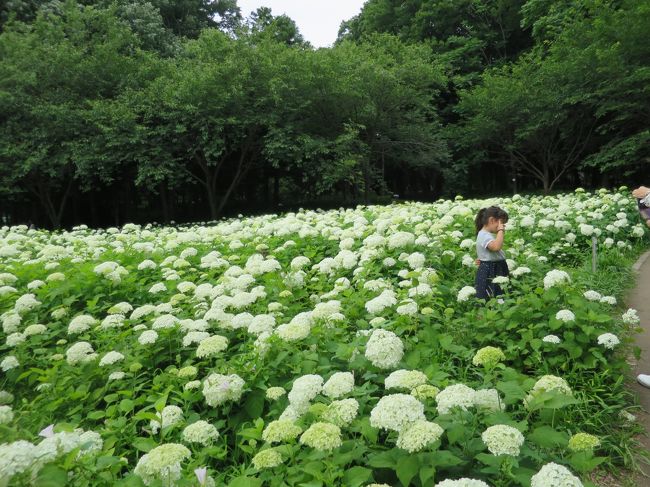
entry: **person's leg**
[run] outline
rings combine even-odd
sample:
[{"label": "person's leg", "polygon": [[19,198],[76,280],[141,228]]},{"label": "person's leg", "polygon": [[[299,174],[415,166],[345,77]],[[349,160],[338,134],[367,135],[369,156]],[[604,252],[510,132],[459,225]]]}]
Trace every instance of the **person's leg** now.
[{"label": "person's leg", "polygon": [[488,291],[487,287],[488,283],[488,267],[485,263],[481,263],[478,268],[476,277],[475,281],[476,297],[480,299],[488,299]]}]

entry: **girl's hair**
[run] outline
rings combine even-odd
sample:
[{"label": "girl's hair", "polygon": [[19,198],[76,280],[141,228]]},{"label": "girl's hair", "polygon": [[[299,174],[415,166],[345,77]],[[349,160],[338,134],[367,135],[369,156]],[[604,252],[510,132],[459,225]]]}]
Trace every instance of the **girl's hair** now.
[{"label": "girl's hair", "polygon": [[508,213],[499,207],[495,206],[491,206],[489,207],[481,209],[476,216],[475,221],[476,231],[477,233],[487,224],[490,217],[492,217],[505,223],[508,221]]}]

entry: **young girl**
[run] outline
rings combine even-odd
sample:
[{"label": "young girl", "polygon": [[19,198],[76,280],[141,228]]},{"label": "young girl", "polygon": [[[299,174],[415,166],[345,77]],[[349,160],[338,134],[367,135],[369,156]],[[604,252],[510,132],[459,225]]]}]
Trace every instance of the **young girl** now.
[{"label": "young girl", "polygon": [[509,276],[509,271],[502,248],[504,242],[505,224],[508,220],[508,214],[502,209],[496,206],[480,209],[475,219],[477,235],[476,247],[479,264],[475,284],[477,298],[486,299],[503,294],[501,287],[491,281],[497,276]]}]

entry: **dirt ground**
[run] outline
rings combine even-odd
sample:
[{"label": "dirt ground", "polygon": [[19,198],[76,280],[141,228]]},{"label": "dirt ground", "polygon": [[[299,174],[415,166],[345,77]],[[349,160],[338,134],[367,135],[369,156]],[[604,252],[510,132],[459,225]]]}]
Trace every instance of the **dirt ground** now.
[{"label": "dirt ground", "polygon": [[[636,381],[636,375],[641,373],[650,375],[650,252],[646,252],[635,264],[633,268],[637,275],[636,287],[632,290],[627,300],[627,304],[638,311],[642,330],[637,337],[636,342],[641,351],[641,358],[634,365],[630,382],[630,386],[637,395],[640,403],[644,411],[636,413],[638,421],[645,426],[646,433],[650,432],[650,389],[639,385]],[[650,465],[641,463],[641,468],[647,476],[639,475],[634,478],[632,485],[639,487],[650,487]],[[650,438],[647,434],[639,439],[646,450],[650,450]]]}]

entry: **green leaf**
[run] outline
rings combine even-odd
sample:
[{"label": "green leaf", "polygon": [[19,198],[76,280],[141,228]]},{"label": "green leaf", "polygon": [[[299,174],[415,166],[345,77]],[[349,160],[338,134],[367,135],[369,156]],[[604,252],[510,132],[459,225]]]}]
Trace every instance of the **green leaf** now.
[{"label": "green leaf", "polygon": [[262,481],[256,478],[248,477],[239,477],[228,483],[229,487],[261,487]]},{"label": "green leaf", "polygon": [[63,469],[54,465],[48,465],[41,469],[33,484],[36,487],[53,487],[66,486],[68,483],[68,473]]},{"label": "green leaf", "polygon": [[119,464],[121,461],[119,457],[111,456],[101,456],[97,458],[96,465],[98,469],[103,469],[111,466],[117,464]]},{"label": "green leaf", "polygon": [[445,467],[443,468],[451,467],[462,464],[463,460],[455,455],[449,451],[445,450],[438,450],[433,455],[433,459],[432,466],[439,467]]},{"label": "green leaf", "polygon": [[359,421],[359,425],[360,431],[363,436],[368,442],[372,444],[376,443],[378,436],[378,429],[374,428],[370,425],[370,420],[367,416]]},{"label": "green leaf", "polygon": [[552,448],[561,446],[565,446],[568,442],[568,435],[565,433],[559,432],[548,425],[538,427],[526,436],[528,440],[544,448]]},{"label": "green leaf", "polygon": [[588,472],[593,470],[602,463],[607,460],[607,457],[594,457],[592,451],[584,451],[573,454],[569,460],[572,467],[576,470],[580,472]]},{"label": "green leaf", "polygon": [[368,455],[368,466],[375,468],[394,468],[396,464],[393,454],[392,450],[374,454]]},{"label": "green leaf", "polygon": [[134,401],[130,399],[124,399],[120,402],[119,406],[120,410],[126,413],[132,411],[134,407]]},{"label": "green leaf", "polygon": [[144,487],[145,484],[142,481],[137,475],[133,474],[129,474],[122,480],[118,480],[114,485],[118,487]]},{"label": "green leaf", "polygon": [[581,402],[574,397],[554,391],[545,391],[544,393],[538,394],[531,399],[528,404],[529,411],[534,411],[540,409],[559,409],[568,405],[577,404]]},{"label": "green leaf", "polygon": [[497,383],[496,388],[500,391],[504,393],[504,402],[507,404],[512,404],[520,401],[526,396],[526,392],[519,382],[515,380],[509,381],[501,381]]},{"label": "green leaf", "polygon": [[246,401],[244,404],[244,408],[247,413],[251,419],[259,418],[262,414],[264,406],[265,400],[265,393],[259,390],[257,390],[248,394]]},{"label": "green leaf", "polygon": [[419,462],[416,456],[407,455],[402,457],[398,460],[397,465],[395,470],[400,481],[404,487],[408,487],[412,479],[418,474],[419,470]]},{"label": "green leaf", "polygon": [[323,479],[323,472],[327,469],[324,463],[320,461],[314,461],[306,464],[302,466],[302,470],[317,479]]},{"label": "green leaf", "polygon": [[150,438],[136,438],[132,443],[133,446],[140,451],[144,452],[148,452],[157,446],[158,446],[156,442]]},{"label": "green leaf", "polygon": [[348,486],[353,487],[359,486],[365,483],[371,479],[372,471],[367,468],[359,466],[355,466],[345,472],[344,477],[344,485]]},{"label": "green leaf", "polygon": [[90,413],[86,416],[90,419],[96,420],[105,417],[105,412],[103,411],[94,411]]},{"label": "green leaf", "polygon": [[422,485],[428,485],[427,482],[431,479],[432,479],[435,474],[436,470],[435,467],[431,466],[425,466],[420,469],[419,476]]}]

